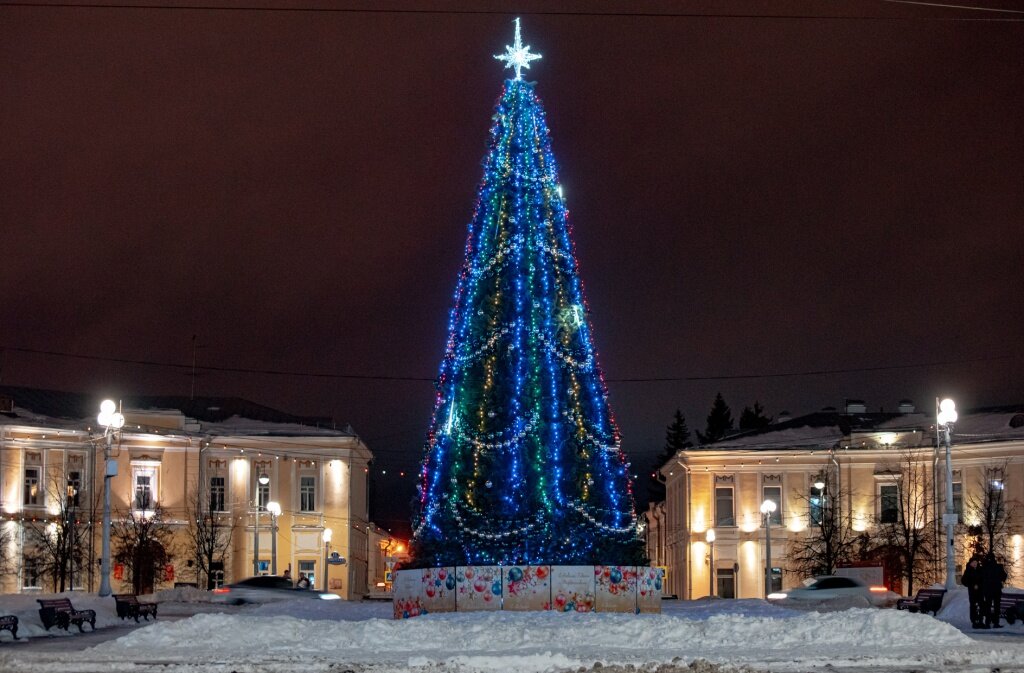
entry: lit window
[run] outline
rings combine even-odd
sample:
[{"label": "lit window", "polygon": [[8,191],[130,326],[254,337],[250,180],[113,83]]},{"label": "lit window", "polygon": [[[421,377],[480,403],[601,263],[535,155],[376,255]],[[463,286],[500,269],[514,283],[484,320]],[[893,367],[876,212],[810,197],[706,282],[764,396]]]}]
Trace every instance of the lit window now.
[{"label": "lit window", "polygon": [[763,495],[762,502],[766,500],[770,500],[777,504],[775,511],[771,512],[769,516],[771,525],[782,526],[782,490],[781,486],[762,486]]},{"label": "lit window", "polygon": [[879,486],[879,521],[882,523],[895,523],[899,521],[899,487],[894,484],[884,484]]},{"label": "lit window", "polygon": [[314,476],[300,476],[300,511],[307,512],[315,511],[316,507],[316,480]]},{"label": "lit window", "polygon": [[214,476],[210,478],[210,501],[209,508],[211,512],[221,512],[225,511],[225,497],[226,481],[224,476]]},{"label": "lit window", "polygon": [[735,526],[735,519],[733,505],[733,491],[732,487],[715,487],[715,520],[716,526]]},{"label": "lit window", "polygon": [[152,511],[156,505],[158,472],[156,465],[132,465],[133,477],[133,491],[132,508],[137,511]]},{"label": "lit window", "polygon": [[69,471],[67,482],[67,505],[68,509],[78,507],[80,504],[81,480],[81,471]]},{"label": "lit window", "polygon": [[36,506],[40,504],[40,468],[36,467],[26,467],[24,471],[24,505],[29,506]]}]

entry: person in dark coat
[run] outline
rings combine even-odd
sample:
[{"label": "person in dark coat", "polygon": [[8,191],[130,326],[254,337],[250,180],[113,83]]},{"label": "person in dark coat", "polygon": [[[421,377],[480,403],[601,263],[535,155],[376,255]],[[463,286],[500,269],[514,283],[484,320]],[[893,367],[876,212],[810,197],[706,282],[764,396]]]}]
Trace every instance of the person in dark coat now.
[{"label": "person in dark coat", "polygon": [[999,612],[1002,587],[1007,577],[1005,570],[1002,565],[996,559],[993,553],[989,551],[981,568],[981,583],[986,624],[987,628],[1001,628],[999,621]]},{"label": "person in dark coat", "polygon": [[963,573],[961,580],[962,585],[967,588],[968,592],[970,608],[970,618],[973,629],[982,628],[984,616],[982,601],[981,574],[981,560],[979,556],[975,555],[969,561]]}]

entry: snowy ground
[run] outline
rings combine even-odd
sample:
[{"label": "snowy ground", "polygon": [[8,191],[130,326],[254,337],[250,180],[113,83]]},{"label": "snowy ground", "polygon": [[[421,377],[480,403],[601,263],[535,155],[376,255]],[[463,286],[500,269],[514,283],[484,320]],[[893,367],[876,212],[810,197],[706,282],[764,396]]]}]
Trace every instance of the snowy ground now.
[{"label": "snowy ground", "polygon": [[[12,642],[7,634],[0,636],[0,671],[190,673],[201,671],[251,673],[333,672],[390,673],[550,672],[600,668],[605,673],[629,669],[661,673],[747,671],[856,673],[901,671],[1024,672],[1024,628],[1021,624],[968,636],[966,594],[957,591],[937,618],[887,609],[853,608],[814,611],[783,608],[759,600],[665,601],[662,615],[523,613],[469,613],[429,615],[403,621],[392,621],[390,603],[300,600],[245,608],[220,609],[207,604],[188,604],[189,594],[179,592],[162,597],[161,614],[199,614],[138,628],[88,649],[58,652]],[[34,596],[0,596],[0,614],[19,614],[21,634],[37,640],[46,633],[38,625]],[[120,624],[113,612],[113,600],[74,594],[75,606],[96,608],[99,628]]]}]

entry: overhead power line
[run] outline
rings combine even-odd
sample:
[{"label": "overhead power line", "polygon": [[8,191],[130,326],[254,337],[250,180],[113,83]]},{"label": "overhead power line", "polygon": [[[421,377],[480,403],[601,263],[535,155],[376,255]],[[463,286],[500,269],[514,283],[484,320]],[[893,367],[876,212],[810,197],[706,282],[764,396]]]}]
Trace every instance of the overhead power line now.
[{"label": "overhead power line", "polygon": [[[0,345],[0,353],[7,351],[46,356],[185,370],[195,371],[348,380],[411,382],[435,382],[435,377],[368,374],[356,374],[201,365],[193,363],[177,363],[123,358]],[[1017,359],[1018,355],[1008,354],[998,356],[877,366],[808,370],[800,371],[692,376],[608,378],[607,383],[639,383],[686,382],[783,378],[873,372],[945,366],[951,366]]]},{"label": "overhead power line", "polygon": [[[884,16],[845,14],[788,14],[710,13],[659,11],[560,11],[556,10],[514,11],[479,9],[426,9],[329,7],[297,6],[289,7],[240,5],[171,4],[42,2],[2,1],[0,6],[11,7],[59,9],[179,11],[294,13],[445,15],[554,16],[573,16],[631,18],[731,19],[758,20],[791,20],[905,22],[1024,22],[1024,19],[996,17]],[[911,4],[957,9],[962,7],[949,5],[904,2]],[[963,9],[978,9],[964,5]]]}]

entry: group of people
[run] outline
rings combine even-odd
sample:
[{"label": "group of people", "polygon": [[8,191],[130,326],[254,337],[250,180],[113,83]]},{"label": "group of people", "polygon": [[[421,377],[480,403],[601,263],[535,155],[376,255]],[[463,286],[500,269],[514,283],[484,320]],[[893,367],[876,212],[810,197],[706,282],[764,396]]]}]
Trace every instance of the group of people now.
[{"label": "group of people", "polygon": [[[296,583],[296,589],[312,589],[311,581],[305,573],[299,572],[299,579]],[[291,578],[291,574],[290,567],[283,572],[283,577],[290,580]]]},{"label": "group of people", "polygon": [[1002,564],[998,562],[993,553],[989,551],[983,559],[977,555],[973,556],[968,563],[962,576],[961,582],[968,590],[970,605],[970,616],[972,627],[978,629],[1001,628],[999,621],[1000,602],[1003,584],[1008,577]]}]

